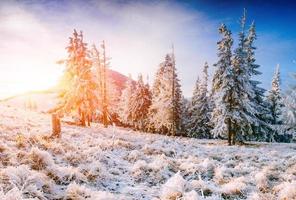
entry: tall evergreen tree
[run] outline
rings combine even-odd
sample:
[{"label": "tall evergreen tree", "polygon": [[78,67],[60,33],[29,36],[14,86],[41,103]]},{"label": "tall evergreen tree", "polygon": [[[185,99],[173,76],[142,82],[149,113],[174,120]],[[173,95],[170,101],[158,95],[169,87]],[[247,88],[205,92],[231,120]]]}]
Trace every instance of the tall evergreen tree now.
[{"label": "tall evergreen tree", "polygon": [[89,122],[95,108],[95,101],[96,97],[95,92],[96,84],[91,69],[91,63],[87,49],[87,45],[84,41],[82,31],[81,31],[79,35],[75,29],[72,37],[70,37],[70,42],[67,48],[68,53],[68,57],[65,61],[66,66],[65,73],[68,77],[68,81],[69,85],[66,90],[63,94],[60,108],[60,112],[64,113],[68,113],[73,111],[77,113],[82,126],[86,126],[85,125],[86,118]]},{"label": "tall evergreen tree", "polygon": [[235,144],[236,132],[239,126],[244,120],[241,115],[242,115],[241,105],[243,102],[240,95],[239,96],[237,88],[237,83],[238,75],[236,69],[232,66],[231,59],[232,56],[231,49],[233,42],[231,35],[231,33],[223,23],[219,29],[219,32],[222,36],[222,40],[218,42],[218,54],[219,60],[215,65],[217,69],[216,69],[213,80],[213,97],[215,102],[215,106],[212,113],[212,119],[214,126],[212,132],[214,136],[228,136],[228,144],[230,145]]},{"label": "tall evergreen tree", "polygon": [[289,141],[286,142],[290,142],[293,138],[293,136],[295,140],[296,136],[296,93],[295,88],[293,88],[289,90],[288,91],[283,99],[283,105],[284,103],[283,112],[283,117],[284,129],[289,138],[288,137]]},{"label": "tall evergreen tree", "polygon": [[218,55],[219,61],[215,64],[216,70],[213,79],[213,97],[215,105],[212,114],[211,121],[213,121],[214,127],[211,134],[215,137],[222,136],[220,137],[228,136],[228,142],[230,146],[232,143],[232,138],[234,135],[234,124],[236,120],[235,110],[234,97],[234,81],[235,77],[234,75],[234,71],[231,64],[231,60],[232,54],[231,49],[233,44],[233,40],[231,35],[231,31],[223,24],[219,27],[219,32],[222,36],[222,40],[218,42]]},{"label": "tall evergreen tree", "polygon": [[151,120],[150,118],[151,125],[153,130],[159,132],[166,134],[173,135],[180,131],[181,125],[181,116],[182,96],[181,87],[177,75],[176,71],[174,55],[166,55],[164,63],[161,63],[157,72],[152,90],[152,103],[150,111]]},{"label": "tall evergreen tree", "polygon": [[255,53],[256,48],[254,45],[254,43],[257,38],[256,32],[255,23],[253,22],[250,27],[246,41],[246,62],[248,73],[251,79],[250,78],[250,82],[253,92],[254,96],[252,97],[251,95],[250,99],[253,103],[254,104],[256,109],[254,114],[257,119],[258,119],[257,123],[253,123],[251,126],[252,130],[252,134],[251,138],[256,138],[256,140],[260,140],[264,139],[270,130],[270,129],[267,123],[266,119],[268,116],[267,102],[265,102],[264,98],[264,94],[266,90],[260,87],[261,82],[257,80],[252,79],[252,77],[257,76],[263,74],[258,70],[260,66],[261,65],[256,64]]},{"label": "tall evergreen tree", "polygon": [[209,138],[211,137],[210,130],[209,121],[210,123],[210,117],[209,102],[207,86],[208,78],[208,65],[209,64],[205,63],[203,71],[204,75],[204,77],[201,84],[198,79],[197,80],[192,99],[191,105],[189,109],[190,115],[190,117],[188,127],[188,131],[189,135],[193,137],[204,138]]},{"label": "tall evergreen tree", "polygon": [[183,96],[182,100],[181,109],[181,129],[180,127],[182,134],[182,135],[187,136],[189,136],[188,131],[189,123],[190,119],[190,115],[189,110],[191,106],[191,101],[190,101]]},{"label": "tall evergreen tree", "polygon": [[104,127],[107,127],[108,125],[108,118],[110,118],[108,110],[109,103],[108,98],[108,94],[107,77],[107,70],[109,63],[106,56],[106,50],[105,41],[103,41],[101,46],[103,54],[102,63],[102,114]]},{"label": "tall evergreen tree", "polygon": [[244,13],[241,19],[241,30],[239,34],[239,39],[238,46],[234,52],[234,56],[233,57],[232,62],[235,78],[234,83],[235,85],[233,93],[233,99],[235,102],[235,108],[236,112],[234,113],[237,121],[234,128],[234,134],[233,140],[233,144],[238,137],[241,141],[245,135],[251,134],[251,125],[258,125],[258,120],[256,117],[256,105],[253,100],[255,96],[254,89],[253,91],[253,86],[250,81],[250,71],[247,60],[248,56],[247,51],[247,47],[246,43],[247,39],[245,35],[246,12],[244,9]]},{"label": "tall evergreen tree", "polygon": [[102,71],[101,56],[99,51],[95,45],[93,45],[91,50],[90,53],[92,65],[92,70],[94,74],[96,81],[96,104],[97,112],[102,113]]},{"label": "tall evergreen tree", "polygon": [[144,130],[147,128],[148,120],[148,114],[149,108],[151,104],[151,98],[152,98],[148,83],[144,84],[142,75],[140,74],[137,81],[136,88],[134,92],[131,97],[131,116],[134,127],[139,130]]},{"label": "tall evergreen tree", "polygon": [[269,141],[276,141],[277,137],[281,134],[282,130],[283,121],[282,119],[283,103],[281,94],[280,83],[280,76],[279,65],[277,65],[274,75],[272,80],[271,89],[268,93],[267,98],[269,111],[271,116],[269,120],[270,124],[271,124],[272,130],[269,135]]},{"label": "tall evergreen tree", "polygon": [[198,97],[199,95],[201,82],[199,77],[197,77],[193,91],[192,97],[191,98],[189,102],[188,109],[188,118],[186,123],[186,127],[187,135],[190,137],[192,137],[192,129],[194,129],[195,123],[194,125],[195,117],[194,118],[196,110],[195,106],[198,102]]},{"label": "tall evergreen tree", "polygon": [[[295,85],[291,85],[293,86],[287,91],[283,101],[284,102],[283,117],[284,122],[286,126],[286,130],[288,134],[291,134],[294,138],[295,141],[296,137],[296,87]],[[296,78],[296,74],[294,72],[293,76],[295,80]]]},{"label": "tall evergreen tree", "polygon": [[117,111],[115,104],[117,105],[118,99],[118,92],[115,87],[112,78],[108,75],[109,69],[109,58],[106,57],[105,48],[105,44],[106,43],[102,42],[101,49],[97,49],[95,45],[92,46],[90,53],[92,64],[92,73],[94,74],[96,85],[96,100],[97,116],[102,123],[106,126],[111,122],[112,115]]},{"label": "tall evergreen tree", "polygon": [[132,99],[133,93],[135,90],[135,86],[132,79],[131,75],[129,75],[129,79],[126,81],[125,88],[122,92],[120,99],[122,99],[121,100],[119,104],[119,109],[118,113],[120,121],[124,124],[128,126],[133,126],[132,115],[132,109],[131,111],[132,104]]}]

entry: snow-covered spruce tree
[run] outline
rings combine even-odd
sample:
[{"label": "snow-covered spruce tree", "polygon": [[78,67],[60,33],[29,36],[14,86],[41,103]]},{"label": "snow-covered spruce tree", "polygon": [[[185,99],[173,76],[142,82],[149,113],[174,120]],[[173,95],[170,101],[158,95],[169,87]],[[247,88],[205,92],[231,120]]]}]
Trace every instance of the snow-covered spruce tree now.
[{"label": "snow-covered spruce tree", "polygon": [[210,138],[211,136],[210,132],[211,130],[209,125],[210,119],[209,101],[208,94],[207,84],[208,80],[208,65],[209,64],[205,63],[203,71],[204,75],[204,77],[201,83],[200,84],[199,79],[197,79],[195,88],[194,90],[192,99],[189,110],[190,116],[187,129],[188,133],[188,135],[192,137],[203,138]]},{"label": "snow-covered spruce tree", "polygon": [[[294,85],[294,87],[287,91],[287,92],[283,99],[284,106],[283,109],[283,121],[285,126],[286,134],[290,136],[290,140],[294,138],[295,140],[296,136],[296,88]],[[295,76],[296,78],[296,75],[294,75]]]},{"label": "snow-covered spruce tree", "polygon": [[[291,134],[289,135],[293,138],[289,138],[292,139],[296,140],[296,87],[294,84],[286,93],[286,94],[283,101],[284,102],[283,115],[283,120],[286,127],[287,134]],[[293,76],[295,80],[296,78],[296,74],[294,72]]]},{"label": "snow-covered spruce tree", "polygon": [[171,134],[174,135],[184,135],[186,134],[182,133],[182,108],[183,98],[180,81],[178,78],[177,73],[175,56],[174,52],[174,48],[171,56],[172,60],[172,63],[171,74],[169,70],[167,74],[172,76],[168,76],[172,78],[172,107],[173,105],[172,110],[173,114],[172,119],[172,127]]},{"label": "snow-covered spruce tree", "polygon": [[[197,79],[196,79],[192,95],[191,99],[189,103],[188,110],[189,116],[192,117],[194,109],[193,110],[194,106],[195,104],[196,106],[198,99],[198,97],[197,99],[200,89],[200,83],[201,85],[200,81],[201,82],[198,76]],[[187,128],[188,130],[190,126],[189,125],[191,124],[188,124]]]},{"label": "snow-covered spruce tree", "polygon": [[107,77],[107,69],[109,66],[109,60],[106,56],[106,49],[105,42],[104,39],[101,45],[102,51],[103,56],[102,54],[102,79],[102,115],[104,127],[107,127],[110,118],[110,114],[108,111],[109,102],[108,95]]},{"label": "snow-covered spruce tree", "polygon": [[238,123],[241,119],[237,109],[239,109],[238,102],[238,98],[235,92],[235,72],[231,63],[232,54],[231,49],[233,44],[233,40],[231,35],[231,31],[223,24],[219,27],[219,32],[222,36],[222,40],[218,42],[218,56],[219,60],[214,66],[217,68],[213,77],[213,98],[215,105],[212,113],[211,120],[214,126],[211,134],[215,137],[228,137],[228,144],[231,145],[234,143],[233,139],[235,136],[235,129]]},{"label": "snow-covered spruce tree", "polygon": [[[101,51],[97,49],[94,44],[91,50],[92,70],[95,77],[96,83],[96,88],[97,104],[96,106],[97,110],[96,114],[97,120],[101,121],[105,126],[111,123],[113,116],[117,110],[117,107],[119,95],[117,90],[113,82],[113,78],[108,75],[109,69],[109,61],[110,59],[106,57],[105,48],[105,44],[103,40]],[[105,119],[105,124],[104,122]]]},{"label": "snow-covered spruce tree", "polygon": [[181,87],[177,76],[175,64],[174,55],[167,54],[164,62],[160,64],[159,68],[156,74],[152,90],[152,104],[150,108],[150,130],[170,135],[176,135],[180,133],[181,123],[181,118],[182,96]]},{"label": "snow-covered spruce tree", "polygon": [[181,129],[180,127],[183,136],[188,136],[187,129],[189,122],[190,119],[189,110],[191,103],[190,101],[183,96],[182,100],[181,111]]},{"label": "snow-covered spruce tree", "polygon": [[258,70],[260,66],[261,65],[256,64],[255,53],[256,48],[254,45],[255,40],[257,39],[256,32],[255,23],[253,22],[250,27],[249,30],[246,40],[245,49],[246,47],[246,65],[250,78],[250,83],[253,91],[252,95],[255,95],[249,97],[256,109],[254,110],[254,114],[258,121],[257,122],[252,124],[251,127],[252,134],[248,137],[251,139],[261,140],[265,140],[267,135],[270,130],[270,128],[266,120],[268,113],[267,102],[264,100],[265,96],[264,94],[266,90],[260,87],[261,82],[257,80],[252,79],[252,77],[257,76],[263,74]]},{"label": "snow-covered spruce tree", "polygon": [[152,98],[148,83],[144,84],[142,75],[140,74],[137,81],[136,88],[131,97],[131,101],[130,108],[132,122],[135,128],[139,130],[146,130],[148,123],[148,114],[149,108],[151,104],[151,100]]},{"label": "snow-covered spruce tree", "polygon": [[133,93],[135,90],[135,86],[132,79],[131,75],[129,75],[129,77],[127,81],[126,80],[125,88],[122,92],[120,99],[121,99],[120,104],[119,102],[119,107],[118,111],[119,119],[123,124],[129,126],[133,126],[132,115],[131,107],[132,101],[132,97]]},{"label": "snow-covered spruce tree", "polygon": [[59,108],[59,112],[63,114],[74,112],[77,114],[81,125],[86,126],[85,121],[88,120],[88,125],[90,121],[95,108],[95,102],[96,96],[95,91],[96,85],[93,74],[91,70],[91,63],[88,52],[86,42],[84,44],[82,30],[79,35],[75,29],[72,37],[70,37],[70,41],[67,48],[68,54],[68,58],[64,61],[66,65],[65,74],[67,74],[69,87],[68,85],[66,92],[65,90],[63,94],[61,102]]},{"label": "snow-covered spruce tree", "polygon": [[95,77],[96,83],[96,106],[97,110],[96,114],[100,115],[102,112],[102,73],[101,56],[99,50],[97,49],[95,45],[93,45],[91,49],[90,54],[92,65],[92,71]]},{"label": "snow-covered spruce tree", "polygon": [[239,39],[238,46],[234,52],[234,55],[232,61],[235,76],[233,96],[235,103],[235,108],[236,112],[234,114],[236,118],[237,122],[234,128],[234,136],[232,139],[234,144],[237,138],[241,140],[248,135],[253,134],[251,130],[252,125],[257,126],[258,124],[258,120],[256,116],[257,111],[256,104],[253,100],[255,97],[255,93],[253,89],[253,85],[251,84],[250,77],[250,73],[249,67],[247,61],[247,49],[246,42],[247,40],[245,34],[246,11],[245,10],[243,16],[241,19],[241,30],[239,34]]},{"label": "snow-covered spruce tree", "polygon": [[269,134],[268,139],[269,142],[277,141],[278,137],[283,134],[283,127],[282,113],[284,105],[283,104],[283,100],[281,95],[280,82],[280,76],[279,65],[277,65],[272,81],[271,86],[271,90],[269,90],[267,97],[268,106],[270,114],[269,123],[271,124],[272,130]]}]

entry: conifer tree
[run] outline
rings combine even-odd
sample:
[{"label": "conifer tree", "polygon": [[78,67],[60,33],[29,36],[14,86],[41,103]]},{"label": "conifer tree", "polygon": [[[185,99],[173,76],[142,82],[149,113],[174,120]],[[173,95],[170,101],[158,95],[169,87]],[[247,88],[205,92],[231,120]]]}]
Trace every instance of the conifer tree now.
[{"label": "conifer tree", "polygon": [[218,61],[215,65],[216,69],[213,79],[213,97],[215,105],[212,114],[211,121],[213,121],[214,127],[211,134],[215,137],[223,137],[228,136],[228,143],[229,145],[233,144],[233,139],[235,135],[235,130],[238,120],[237,111],[238,107],[236,105],[236,97],[234,92],[235,82],[235,72],[231,64],[231,60],[232,54],[231,49],[233,44],[233,40],[231,35],[231,31],[223,24],[219,27],[219,32],[222,36],[222,40],[218,42]]},{"label": "conifer tree", "polygon": [[[118,96],[117,98],[118,93],[114,86],[112,79],[108,76],[109,66],[109,60],[110,60],[106,55],[105,46],[105,42],[103,41],[101,45],[101,50],[98,50],[94,44],[91,50],[92,70],[95,77],[96,83],[96,89],[97,105],[97,109],[100,119],[100,120],[104,125],[106,128],[108,125],[112,119],[111,120],[112,111],[112,107],[115,107],[115,101],[117,101]],[[102,53],[99,52],[101,51]]]},{"label": "conifer tree", "polygon": [[77,113],[79,119],[82,126],[86,126],[85,125],[86,118],[90,122],[93,113],[95,108],[95,85],[95,81],[91,69],[91,63],[87,49],[87,45],[84,41],[82,31],[81,31],[79,35],[75,29],[72,37],[70,37],[70,41],[67,48],[68,54],[68,58],[64,61],[66,65],[65,73],[68,77],[68,86],[66,91],[62,94],[62,100],[59,109],[61,113],[69,113],[73,111]]},{"label": "conifer tree", "polygon": [[197,77],[193,91],[193,94],[189,102],[188,109],[188,119],[186,124],[186,128],[187,134],[190,138],[191,137],[193,136],[192,133],[193,126],[195,125],[194,123],[195,119],[194,117],[196,110],[195,106],[198,102],[198,97],[200,89],[200,82],[201,82],[199,77]]},{"label": "conifer tree", "polygon": [[296,95],[295,86],[290,89],[287,92],[283,99],[283,105],[284,103],[283,111],[283,115],[284,129],[286,133],[290,137],[289,140],[293,139],[293,137],[296,138]]},{"label": "conifer tree", "polygon": [[173,74],[173,91],[172,89],[173,95],[172,93],[173,99],[173,110],[174,114],[173,118],[174,122],[174,126],[175,132],[172,132],[173,135],[182,135],[181,131],[182,119],[182,104],[183,98],[180,81],[177,74],[176,62],[175,57],[174,50],[174,46],[172,46],[172,50],[173,50],[172,54],[173,64],[173,70],[172,68]]},{"label": "conifer tree", "polygon": [[[286,92],[286,94],[283,99],[284,108],[283,109],[283,119],[286,126],[286,131],[294,137],[295,140],[296,138],[296,87],[295,85],[291,85],[293,86]],[[295,79],[296,79],[296,75],[294,72],[293,77]]]},{"label": "conifer tree", "polygon": [[129,74],[129,78],[127,81],[125,85],[125,89],[123,90],[120,98],[121,100],[119,105],[119,109],[118,113],[120,121],[124,124],[128,126],[133,126],[132,117],[131,104],[132,106],[132,96],[135,89],[135,87],[133,83],[132,77]]},{"label": "conifer tree", "polygon": [[101,113],[102,111],[102,90],[103,86],[102,85],[102,71],[101,56],[99,51],[94,44],[90,52],[91,56],[92,68],[96,81],[96,104],[97,112]]},{"label": "conifer tree", "polygon": [[189,123],[188,126],[188,130],[189,136],[193,137],[202,138],[209,138],[211,137],[210,130],[210,124],[209,126],[210,118],[209,102],[207,86],[208,76],[208,65],[209,64],[205,63],[203,71],[204,75],[204,77],[201,83],[199,83],[199,79],[197,79],[196,85],[194,91],[191,104],[189,109],[190,115]]},{"label": "conifer tree", "polygon": [[142,75],[140,74],[137,81],[136,88],[131,97],[131,105],[130,109],[132,121],[136,129],[141,130],[145,130],[147,126],[148,122],[148,114],[149,108],[151,104],[151,92],[150,92],[148,83],[144,84]]},{"label": "conifer tree", "polygon": [[155,131],[170,135],[175,135],[180,132],[181,126],[181,116],[182,96],[181,87],[177,76],[175,64],[175,60],[174,55],[166,55],[164,63],[161,63],[157,72],[152,90],[152,103],[151,107],[150,112],[151,119],[150,120],[152,128]]},{"label": "conifer tree", "polygon": [[107,75],[107,68],[109,63],[106,56],[106,52],[105,41],[103,41],[101,46],[102,48],[103,55],[102,66],[102,114],[104,127],[107,127],[108,125],[108,115],[110,119],[108,110],[108,106],[109,104],[107,94],[108,96]]},{"label": "conifer tree", "polygon": [[281,93],[280,84],[280,76],[279,65],[277,65],[274,75],[272,80],[271,89],[268,93],[267,98],[270,115],[269,123],[271,124],[272,130],[269,135],[268,140],[272,142],[277,140],[276,139],[281,133],[283,123],[282,118],[283,105]]},{"label": "conifer tree", "polygon": [[252,131],[252,137],[258,139],[256,140],[261,140],[265,138],[270,129],[267,123],[266,119],[268,115],[267,102],[265,102],[264,98],[264,94],[266,90],[260,87],[261,82],[257,80],[252,79],[252,77],[257,76],[263,74],[258,70],[260,66],[261,65],[256,64],[255,53],[256,48],[254,45],[254,43],[257,38],[256,32],[255,23],[253,22],[250,27],[246,41],[246,52],[247,56],[246,61],[247,68],[250,78],[250,82],[253,92],[254,96],[249,98],[254,104],[256,109],[254,114],[258,121],[258,123],[254,123],[251,125]]},{"label": "conifer tree", "polygon": [[235,79],[234,82],[233,95],[233,99],[235,107],[235,111],[234,115],[235,115],[237,121],[234,130],[234,135],[232,139],[234,144],[237,138],[241,140],[248,134],[251,134],[251,125],[258,125],[258,120],[256,116],[256,105],[253,100],[255,96],[254,89],[253,91],[253,86],[250,81],[250,70],[247,61],[247,49],[246,42],[247,40],[245,34],[246,11],[244,10],[243,18],[242,16],[241,21],[241,30],[239,34],[239,39],[238,46],[234,52],[234,55],[232,61]]},{"label": "conifer tree", "polygon": [[189,124],[190,120],[190,115],[189,111],[191,104],[191,102],[183,96],[182,100],[181,109],[181,127],[180,129],[182,134],[181,135],[185,136],[189,136],[188,131]]}]

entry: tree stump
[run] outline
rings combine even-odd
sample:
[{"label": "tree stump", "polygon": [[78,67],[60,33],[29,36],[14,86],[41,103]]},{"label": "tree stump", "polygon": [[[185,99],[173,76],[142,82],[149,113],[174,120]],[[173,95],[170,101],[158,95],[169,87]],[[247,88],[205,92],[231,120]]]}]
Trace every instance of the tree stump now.
[{"label": "tree stump", "polygon": [[52,136],[55,137],[60,138],[61,136],[61,125],[59,116],[56,114],[52,114]]}]

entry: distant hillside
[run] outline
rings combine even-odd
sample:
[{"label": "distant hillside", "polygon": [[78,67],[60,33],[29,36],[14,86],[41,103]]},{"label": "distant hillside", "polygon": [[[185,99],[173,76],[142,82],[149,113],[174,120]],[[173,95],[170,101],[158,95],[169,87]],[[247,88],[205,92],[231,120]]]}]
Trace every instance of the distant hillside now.
[{"label": "distant hillside", "polygon": [[116,71],[109,69],[107,75],[108,73],[108,77],[111,78],[111,79],[116,86],[119,91],[122,91],[124,89],[126,81],[130,78]]}]

